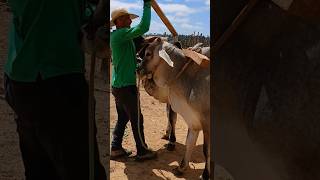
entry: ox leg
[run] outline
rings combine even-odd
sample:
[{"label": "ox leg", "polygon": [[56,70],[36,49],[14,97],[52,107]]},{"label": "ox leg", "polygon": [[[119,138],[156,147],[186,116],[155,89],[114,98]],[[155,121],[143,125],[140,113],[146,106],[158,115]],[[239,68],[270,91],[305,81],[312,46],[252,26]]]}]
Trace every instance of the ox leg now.
[{"label": "ox leg", "polygon": [[175,149],[176,136],[175,135],[175,127],[177,119],[177,113],[173,111],[170,105],[167,105],[168,117],[168,121],[169,121],[168,123],[170,127],[169,136],[169,142],[167,146],[167,150],[172,151]]},{"label": "ox leg", "polygon": [[175,129],[177,118],[177,113],[175,112],[170,108],[169,118],[169,122],[171,126],[171,129],[169,137],[169,142],[167,148],[167,150],[172,151],[174,150],[175,146],[176,138],[175,133]]},{"label": "ox leg", "polygon": [[173,111],[170,105],[168,103],[167,105],[167,112],[168,122],[167,126],[166,133],[162,138],[163,139],[169,140],[169,143],[167,145],[167,150],[171,151],[174,150],[175,146],[176,139],[175,134],[175,127],[177,119],[177,113]]},{"label": "ox leg", "polygon": [[167,104],[166,109],[168,121],[165,135],[162,138],[162,139],[169,140],[172,127],[173,120],[172,119],[174,115],[175,114],[176,114],[171,108],[170,104]]},{"label": "ox leg", "polygon": [[210,155],[210,136],[209,132],[205,132],[203,131],[204,138],[203,151],[205,159],[206,159],[205,168],[201,176],[200,175],[200,179],[205,180],[209,180],[210,178],[210,162],[211,164]]},{"label": "ox leg", "polygon": [[169,136],[171,135],[169,135],[171,130],[170,115],[170,110],[172,110],[170,104],[167,104],[166,109],[168,121],[166,131],[162,138],[162,139],[169,140]]},{"label": "ox leg", "polygon": [[174,170],[174,174],[178,176],[181,175],[182,175],[183,171],[185,171],[189,165],[189,163],[191,156],[193,150],[196,144],[197,138],[198,140],[199,130],[194,130],[189,128],[188,131],[186,142],[186,151],[184,157],[180,163],[179,167],[175,168]]}]

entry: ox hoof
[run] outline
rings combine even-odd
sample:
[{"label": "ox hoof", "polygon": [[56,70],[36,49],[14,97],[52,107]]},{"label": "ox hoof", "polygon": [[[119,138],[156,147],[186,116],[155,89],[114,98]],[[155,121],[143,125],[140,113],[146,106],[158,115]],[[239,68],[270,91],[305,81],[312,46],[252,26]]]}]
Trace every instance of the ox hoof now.
[{"label": "ox hoof", "polygon": [[209,179],[210,176],[207,170],[208,169],[205,169],[202,174],[199,178],[202,180],[209,180],[210,178]]},{"label": "ox hoof", "polygon": [[161,139],[168,140],[169,140],[169,136],[166,134],[162,136]]},{"label": "ox hoof", "polygon": [[165,145],[167,150],[169,151],[173,151],[175,148],[175,144],[173,143],[169,143]]},{"label": "ox hoof", "polygon": [[183,175],[183,171],[179,168],[181,167],[178,167],[173,169],[173,174],[176,176],[182,176]]},{"label": "ox hoof", "polygon": [[202,175],[200,175],[199,178],[201,180],[208,180],[210,179],[206,178]]}]

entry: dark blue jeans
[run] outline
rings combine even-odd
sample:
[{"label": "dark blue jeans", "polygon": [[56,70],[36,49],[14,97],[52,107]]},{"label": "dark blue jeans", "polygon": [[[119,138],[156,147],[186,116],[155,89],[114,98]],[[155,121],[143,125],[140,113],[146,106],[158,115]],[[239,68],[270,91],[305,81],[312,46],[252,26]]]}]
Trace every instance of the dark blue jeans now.
[{"label": "dark blue jeans", "polygon": [[[114,95],[118,117],[118,119],[113,133],[112,148],[122,148],[122,142],[125,129],[128,122],[130,120],[131,125],[135,142],[136,142],[137,154],[139,155],[144,153],[147,147],[144,136],[143,123],[143,116],[140,109],[138,111],[138,101],[137,88],[134,84],[133,86],[128,86],[120,88],[112,88],[112,94]],[[138,113],[140,115],[140,119],[138,122]]]},{"label": "dark blue jeans", "polygon": [[[88,179],[89,175],[88,128],[88,85],[83,74],[78,73],[60,76],[44,80],[39,79],[35,82],[28,83],[14,81],[5,76],[5,86],[6,100],[15,112],[16,116],[17,131],[19,135],[20,148],[25,169],[26,180],[65,180]],[[105,168],[100,164],[97,143],[95,142],[95,157],[96,179],[101,180],[106,180]]]}]

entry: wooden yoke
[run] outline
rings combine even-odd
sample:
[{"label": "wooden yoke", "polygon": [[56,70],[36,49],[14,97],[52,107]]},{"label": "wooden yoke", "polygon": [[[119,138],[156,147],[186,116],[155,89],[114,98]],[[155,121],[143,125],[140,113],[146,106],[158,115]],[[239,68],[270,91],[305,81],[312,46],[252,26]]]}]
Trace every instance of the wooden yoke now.
[{"label": "wooden yoke", "polygon": [[183,52],[185,56],[191,59],[197,64],[201,67],[204,68],[206,68],[210,66],[210,59],[206,56],[196,52],[192,50],[186,49],[182,49]]},{"label": "wooden yoke", "polygon": [[[165,15],[161,9],[158,4],[155,0],[151,0],[151,4],[153,8],[158,15],[162,21],[166,26],[172,34],[174,38],[174,42],[175,42],[179,39],[177,39],[178,35],[175,29]],[[197,63],[199,66],[204,67],[208,67],[210,63],[209,59],[205,56],[201,54],[195,52],[191,50],[185,49],[183,49],[183,53],[188,57]]]}]

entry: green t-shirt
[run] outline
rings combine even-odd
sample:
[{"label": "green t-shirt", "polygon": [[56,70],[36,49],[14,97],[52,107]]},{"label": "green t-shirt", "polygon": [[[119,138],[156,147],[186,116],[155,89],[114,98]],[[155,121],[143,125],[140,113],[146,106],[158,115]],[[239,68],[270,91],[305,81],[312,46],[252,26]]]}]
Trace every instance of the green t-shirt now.
[{"label": "green t-shirt", "polygon": [[9,41],[8,58],[5,67],[5,73],[13,80],[25,82],[34,82],[39,74],[44,79],[60,75],[72,73],[84,73],[84,54],[80,45],[80,30],[81,26],[84,22],[85,6],[85,0],[60,0],[56,1],[46,0],[33,0],[27,1],[9,0],[9,5],[13,13],[13,17],[9,33]]},{"label": "green t-shirt", "polygon": [[141,21],[137,26],[129,28],[124,28],[118,29],[112,32],[111,33],[110,44],[112,52],[112,79],[111,83],[112,87],[118,88],[136,84],[136,76],[135,72],[136,68],[136,51],[133,39],[144,34],[149,30],[151,18],[151,2],[145,2],[143,9],[143,15]]}]

